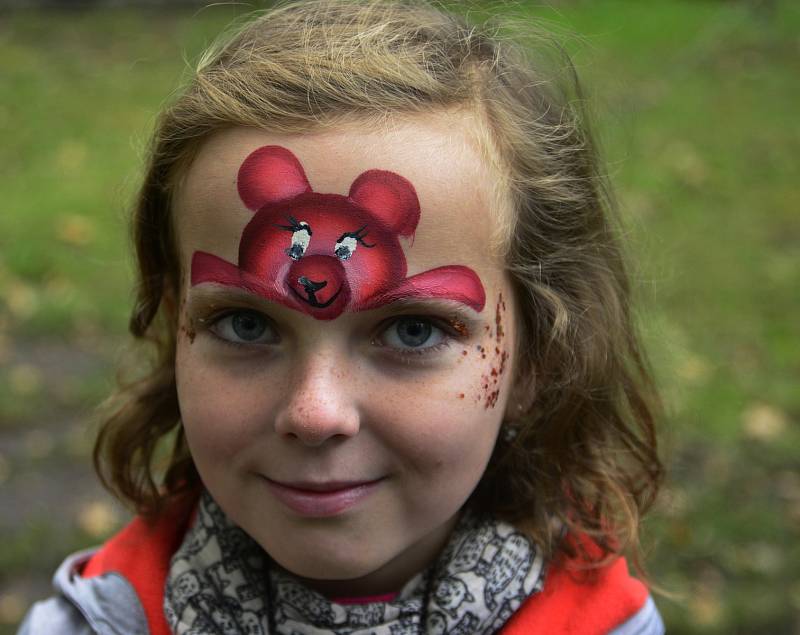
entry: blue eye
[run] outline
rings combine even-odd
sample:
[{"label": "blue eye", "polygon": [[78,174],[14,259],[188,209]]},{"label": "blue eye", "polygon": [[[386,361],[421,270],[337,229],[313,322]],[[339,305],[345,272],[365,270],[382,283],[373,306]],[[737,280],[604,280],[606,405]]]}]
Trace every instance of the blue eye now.
[{"label": "blue eye", "polygon": [[226,314],[215,321],[212,327],[213,332],[221,339],[235,343],[249,343],[264,344],[277,343],[279,338],[269,319],[261,313],[249,310],[240,310]]},{"label": "blue eye", "polygon": [[401,350],[416,349],[425,349],[434,347],[442,343],[446,338],[445,333],[428,319],[410,316],[400,318],[393,322],[386,330],[382,338],[384,345]]}]

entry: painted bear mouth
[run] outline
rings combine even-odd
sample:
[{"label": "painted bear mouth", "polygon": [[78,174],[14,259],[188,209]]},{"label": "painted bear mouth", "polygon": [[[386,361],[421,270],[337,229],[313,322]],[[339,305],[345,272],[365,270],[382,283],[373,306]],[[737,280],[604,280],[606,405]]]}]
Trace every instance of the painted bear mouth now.
[{"label": "painted bear mouth", "polygon": [[342,289],[341,285],[337,290],[327,301],[320,303],[316,298],[313,292],[310,293],[310,297],[305,297],[298,292],[292,285],[288,285],[291,290],[295,295],[298,298],[305,303],[312,307],[321,309],[326,308],[332,304],[338,297]]}]

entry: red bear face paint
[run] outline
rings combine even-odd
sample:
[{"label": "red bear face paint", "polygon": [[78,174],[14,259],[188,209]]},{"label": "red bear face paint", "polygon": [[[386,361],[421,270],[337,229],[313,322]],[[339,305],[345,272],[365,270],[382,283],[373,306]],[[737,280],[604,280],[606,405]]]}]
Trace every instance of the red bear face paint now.
[{"label": "red bear face paint", "polygon": [[485,293],[479,278],[472,269],[457,264],[439,267],[409,277],[400,238],[412,239],[420,218],[420,205],[414,188],[408,180],[393,172],[374,170],[365,171],[352,183],[348,195],[314,192],[298,159],[288,149],[278,146],[264,146],[251,153],[239,168],[237,183],[239,197],[255,215],[242,232],[237,265],[209,253],[196,251],[192,257],[191,284],[214,283],[240,288],[320,319],[334,319],[344,311],[368,310],[405,297],[440,298],[460,302],[480,312],[485,304]]}]

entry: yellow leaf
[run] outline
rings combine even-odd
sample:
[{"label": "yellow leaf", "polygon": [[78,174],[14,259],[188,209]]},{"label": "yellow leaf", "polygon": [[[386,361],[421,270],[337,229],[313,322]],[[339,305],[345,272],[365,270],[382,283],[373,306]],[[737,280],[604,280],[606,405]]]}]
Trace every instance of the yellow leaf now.
[{"label": "yellow leaf", "polygon": [[8,378],[10,387],[13,393],[20,396],[29,396],[35,394],[40,390],[42,383],[41,371],[33,365],[23,363],[13,366],[9,372]]},{"label": "yellow leaf", "polygon": [[95,228],[89,219],[84,216],[72,214],[61,217],[57,225],[56,232],[58,239],[64,243],[78,247],[83,247],[91,243],[95,236]]},{"label": "yellow leaf", "polygon": [[93,501],[84,506],[79,512],[77,520],[80,527],[87,533],[93,537],[98,538],[103,538],[112,532],[118,525],[118,517],[114,509],[108,503],[101,501]]},{"label": "yellow leaf", "polygon": [[20,281],[15,280],[9,283],[4,291],[5,301],[8,308],[11,313],[15,318],[22,319],[29,317],[36,309],[39,303],[37,295],[34,288]]},{"label": "yellow leaf", "polygon": [[23,597],[18,593],[11,592],[0,595],[0,623],[7,624],[15,624],[22,620],[27,603]]},{"label": "yellow leaf", "polygon": [[743,433],[750,439],[761,441],[772,441],[778,438],[786,431],[787,425],[787,417],[783,411],[771,405],[763,403],[758,403],[750,406],[743,414]]}]

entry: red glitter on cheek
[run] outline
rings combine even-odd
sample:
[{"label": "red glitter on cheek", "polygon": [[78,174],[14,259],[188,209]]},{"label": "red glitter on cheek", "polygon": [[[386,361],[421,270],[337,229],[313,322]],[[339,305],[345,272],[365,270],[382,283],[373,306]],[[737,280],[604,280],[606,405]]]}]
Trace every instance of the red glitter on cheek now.
[{"label": "red glitter on cheek", "polygon": [[[500,394],[500,381],[507,368],[509,356],[502,343],[505,336],[503,325],[503,316],[507,307],[501,293],[499,294],[496,308],[494,337],[495,343],[489,371],[481,375],[481,391],[476,401],[484,403],[485,409],[494,408],[498,401]],[[486,359],[488,350],[479,344],[477,349],[481,354],[481,359]],[[490,340],[492,337],[492,332],[490,328],[486,327]]]},{"label": "red glitter on cheek", "polygon": [[500,343],[504,336],[504,331],[502,323],[502,315],[505,311],[506,306],[501,293],[499,293],[495,316],[496,338],[497,343]]},{"label": "red glitter on cheek", "polygon": [[450,325],[456,333],[463,337],[469,337],[469,331],[466,325],[462,320],[455,319],[450,322]]}]

